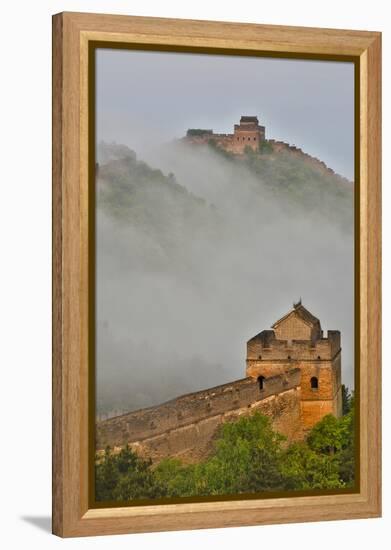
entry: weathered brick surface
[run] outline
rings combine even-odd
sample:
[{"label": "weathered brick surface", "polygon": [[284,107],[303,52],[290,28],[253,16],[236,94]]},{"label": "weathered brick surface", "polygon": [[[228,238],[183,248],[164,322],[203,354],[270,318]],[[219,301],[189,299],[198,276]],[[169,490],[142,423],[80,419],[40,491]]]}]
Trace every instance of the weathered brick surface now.
[{"label": "weathered brick surface", "polygon": [[241,416],[248,415],[256,410],[272,418],[273,428],[283,434],[291,441],[302,437],[300,387],[296,386],[245,405],[216,415],[200,419],[184,426],[174,428],[152,437],[147,437],[141,440],[130,440],[119,442],[115,447],[116,452],[126,443],[141,456],[149,457],[156,462],[167,457],[177,457],[186,462],[195,462],[207,456],[212,449],[214,440],[222,423],[229,421],[233,421]]},{"label": "weathered brick surface", "polygon": [[250,117],[255,120],[247,121],[242,120],[247,117],[242,117],[240,123],[234,125],[234,134],[219,134],[209,130],[205,130],[203,134],[199,134],[193,135],[191,130],[188,131],[187,135],[184,139],[186,142],[194,144],[205,144],[212,140],[217,145],[221,148],[232,153],[240,155],[244,153],[245,148],[249,147],[255,151],[259,150],[260,143],[265,140],[265,128],[259,125],[257,117]]},{"label": "weathered brick surface", "polygon": [[339,331],[328,331],[327,338],[323,336],[319,320],[312,316],[300,303],[294,306],[293,310],[273,325],[274,330],[267,330],[260,333],[247,342],[247,364],[246,375],[254,378],[281,375],[291,368],[298,368],[301,373],[301,380],[302,422],[304,430],[308,430],[326,414],[331,413],[340,416],[342,399],[341,386],[341,356],[340,335]]},{"label": "weathered brick surface", "polygon": [[338,405],[340,402],[339,395],[342,393],[340,388],[337,396],[336,394],[332,400],[303,400],[301,403],[301,411],[302,415],[303,429],[306,430],[310,429],[313,425],[320,421],[326,414],[332,414],[335,416],[340,416],[340,412],[338,409]]},{"label": "weathered brick surface", "polygon": [[304,340],[306,341],[311,340],[312,332],[312,328],[301,320],[296,318],[293,315],[289,317],[284,322],[274,329],[276,339],[281,340],[285,340],[289,341],[296,340]]},{"label": "weathered brick surface", "polygon": [[[340,335],[339,331],[327,331],[327,337],[321,337],[313,342],[309,340],[281,340],[276,338],[273,331],[267,330],[260,333],[247,342],[247,363],[262,361],[288,361],[289,359],[306,360],[332,359],[337,355],[340,350]],[[273,337],[269,334],[272,333]]]},{"label": "weathered brick surface", "polygon": [[97,423],[97,436],[96,445],[98,449],[102,449],[106,446],[121,446],[125,444],[150,438],[214,417],[240,409],[248,409],[258,402],[292,388],[299,386],[301,372],[297,369],[292,369],[283,376],[273,376],[268,379],[261,390],[257,381],[250,377],[205,390],[182,396],[155,407],[146,408],[106,420]]}]

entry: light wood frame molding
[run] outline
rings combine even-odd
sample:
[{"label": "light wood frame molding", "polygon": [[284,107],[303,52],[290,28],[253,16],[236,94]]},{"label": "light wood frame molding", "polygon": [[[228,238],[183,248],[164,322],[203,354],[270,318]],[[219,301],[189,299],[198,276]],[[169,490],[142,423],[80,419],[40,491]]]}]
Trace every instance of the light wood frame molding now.
[{"label": "light wood frame molding", "polygon": [[[62,537],[268,524],[356,518],[378,517],[381,513],[381,221],[381,35],[377,32],[290,27],[204,21],[73,13],[62,13],[53,16],[53,532]],[[360,486],[358,493],[211,502],[148,505],[135,507],[89,508],[89,484],[91,479],[88,456],[89,353],[88,339],[89,305],[89,243],[88,84],[89,45],[90,41],[130,43],[151,48],[200,48],[235,53],[275,53],[283,57],[311,57],[328,56],[354,58],[358,68],[356,82],[359,92],[359,163],[356,173],[359,183],[359,243],[356,250],[359,260],[359,277],[357,281],[360,321],[356,334],[359,338],[359,361]]]}]

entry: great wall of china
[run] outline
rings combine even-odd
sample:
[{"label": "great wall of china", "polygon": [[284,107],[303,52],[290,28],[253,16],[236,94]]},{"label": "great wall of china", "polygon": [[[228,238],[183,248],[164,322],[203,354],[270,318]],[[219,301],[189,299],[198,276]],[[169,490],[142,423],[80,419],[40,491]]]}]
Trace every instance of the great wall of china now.
[{"label": "great wall of china", "polygon": [[326,414],[341,415],[342,400],[341,387],[341,352],[339,331],[328,331],[325,338],[319,321],[299,302],[283,317],[273,324],[272,330],[265,330],[250,339],[247,344],[246,377],[229,383],[181,396],[156,406],[134,411],[98,422],[96,426],[96,450],[101,453],[108,445],[116,452],[127,444],[139,454],[157,461],[167,457],[177,457],[186,462],[198,461],[208,454],[221,424],[258,411],[270,418],[274,429],[286,436],[289,441],[302,439],[307,431]]}]

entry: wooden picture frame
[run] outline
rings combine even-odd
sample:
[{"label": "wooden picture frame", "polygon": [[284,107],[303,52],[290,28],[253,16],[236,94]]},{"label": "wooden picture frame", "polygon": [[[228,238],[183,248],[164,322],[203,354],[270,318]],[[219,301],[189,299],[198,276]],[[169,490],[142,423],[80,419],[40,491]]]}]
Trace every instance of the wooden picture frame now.
[{"label": "wooden picture frame", "polygon": [[[380,410],[381,388],[381,253],[380,248],[381,202],[381,34],[376,32],[273,26],[264,25],[73,13],[61,13],[53,17],[53,533],[63,537],[238,526],[341,519],[378,517],[381,513],[381,423]],[[134,507],[91,508],[89,496],[93,475],[90,467],[91,439],[89,435],[89,424],[92,386],[88,368],[92,358],[89,343],[91,317],[95,314],[88,299],[91,291],[89,265],[91,251],[89,247],[91,182],[90,178],[89,135],[93,121],[89,115],[89,79],[91,44],[130,43],[136,48],[156,50],[193,51],[315,59],[320,58],[346,59],[355,62],[357,108],[356,173],[358,217],[356,243],[359,272],[356,281],[356,299],[359,305],[359,323],[356,334],[359,354],[359,473],[359,490],[353,493],[242,500],[145,505]]]}]

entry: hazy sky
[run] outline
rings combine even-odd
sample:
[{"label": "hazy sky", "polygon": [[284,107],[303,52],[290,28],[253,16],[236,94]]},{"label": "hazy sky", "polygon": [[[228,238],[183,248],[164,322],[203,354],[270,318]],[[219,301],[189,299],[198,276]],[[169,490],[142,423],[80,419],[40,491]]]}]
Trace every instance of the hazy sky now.
[{"label": "hazy sky", "polygon": [[180,53],[152,52],[101,49],[97,51],[97,138],[127,144],[139,154],[151,146],[183,135],[189,127],[211,128],[216,132],[230,133],[242,114],[258,116],[260,123],[266,126],[266,137],[286,141],[321,159],[338,173],[353,180],[354,168],[354,67],[352,63],[321,61],[275,59]]}]

